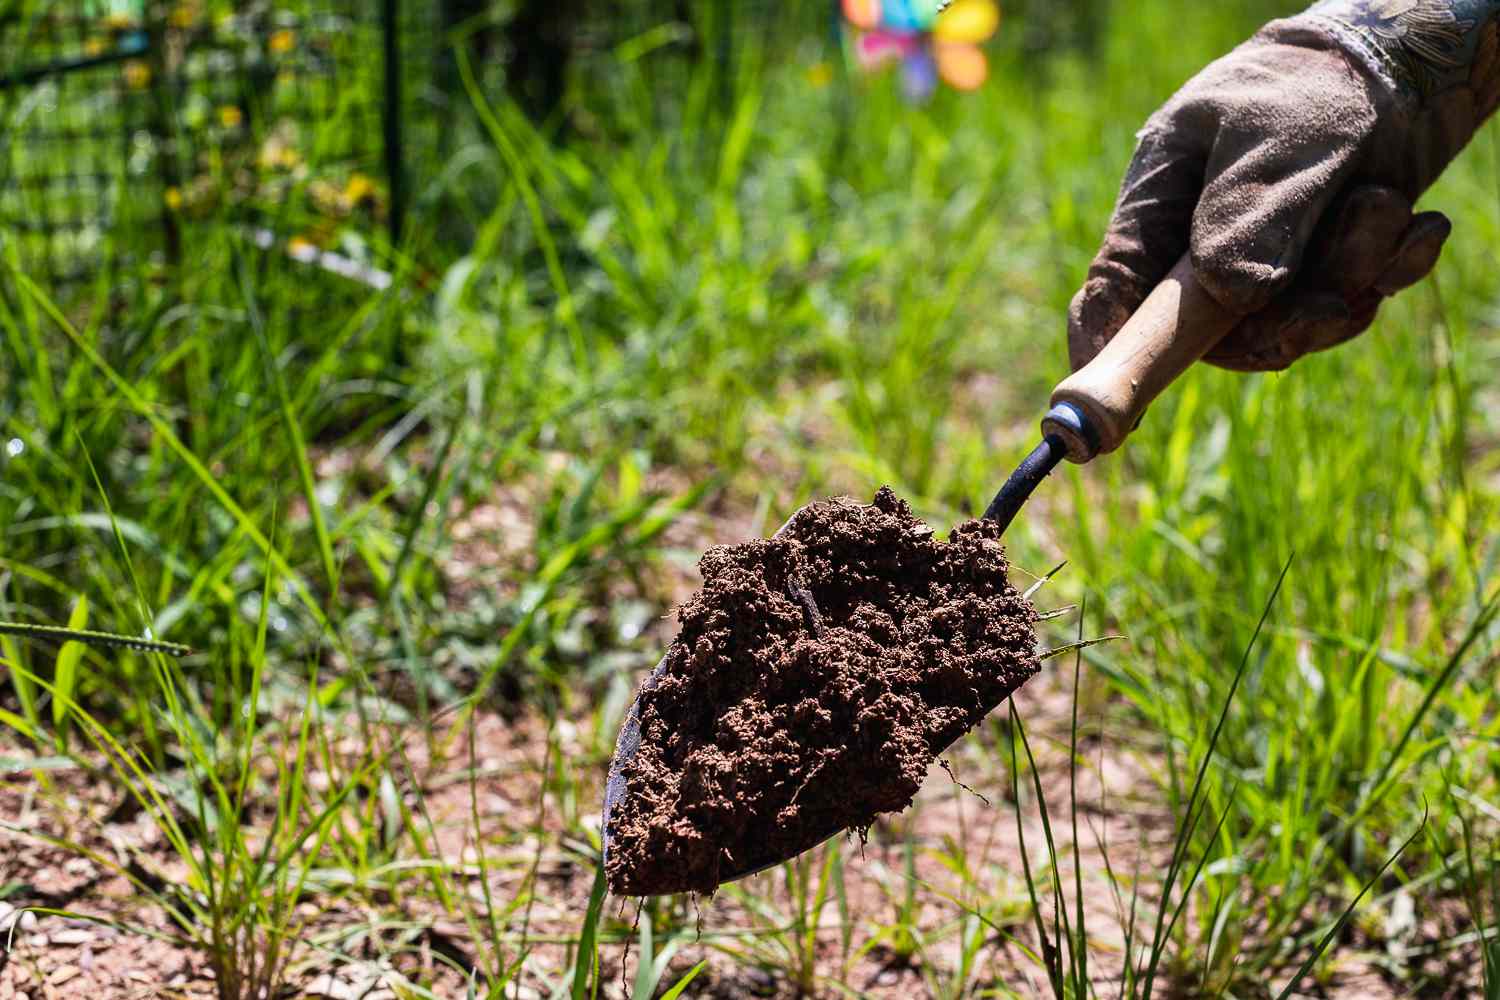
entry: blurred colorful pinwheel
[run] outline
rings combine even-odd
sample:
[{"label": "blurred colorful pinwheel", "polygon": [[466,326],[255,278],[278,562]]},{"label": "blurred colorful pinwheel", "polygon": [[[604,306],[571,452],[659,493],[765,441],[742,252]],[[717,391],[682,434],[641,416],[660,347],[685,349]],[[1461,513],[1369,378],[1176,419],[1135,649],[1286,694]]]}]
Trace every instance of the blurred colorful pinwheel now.
[{"label": "blurred colorful pinwheel", "polygon": [[940,80],[963,92],[978,89],[988,78],[988,60],[980,46],[997,32],[1002,16],[995,0],[878,0],[841,0],[844,17],[853,30],[854,55],[865,70],[876,70],[898,60],[902,65],[903,90],[909,99],[919,104],[932,96]]}]

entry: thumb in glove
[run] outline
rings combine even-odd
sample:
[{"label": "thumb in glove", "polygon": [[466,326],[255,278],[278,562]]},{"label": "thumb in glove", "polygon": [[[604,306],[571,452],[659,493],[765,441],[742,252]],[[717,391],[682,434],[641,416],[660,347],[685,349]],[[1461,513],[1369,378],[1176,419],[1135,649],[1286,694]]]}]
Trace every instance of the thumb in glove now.
[{"label": "thumb in glove", "polygon": [[1354,188],[1330,214],[1332,221],[1316,234],[1299,279],[1267,307],[1244,318],[1205,359],[1231,371],[1281,371],[1306,354],[1336,347],[1369,329],[1383,300],[1424,279],[1435,267],[1453,226],[1447,217],[1437,211],[1414,214],[1410,200],[1392,188],[1371,185]]}]

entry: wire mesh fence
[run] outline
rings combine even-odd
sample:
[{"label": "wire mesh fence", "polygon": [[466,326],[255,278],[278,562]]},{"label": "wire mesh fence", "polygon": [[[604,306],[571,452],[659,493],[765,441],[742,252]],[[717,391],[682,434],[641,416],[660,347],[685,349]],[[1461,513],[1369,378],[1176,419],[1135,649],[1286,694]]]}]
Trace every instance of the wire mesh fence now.
[{"label": "wire mesh fence", "polygon": [[[117,284],[164,279],[183,258],[202,223],[231,221],[248,229],[257,245],[279,245],[297,259],[349,263],[335,254],[351,233],[402,235],[415,156],[437,161],[455,154],[453,124],[471,102],[456,68],[459,48],[470,56],[482,90],[510,97],[533,120],[590,125],[589,107],[568,105],[574,91],[593,101],[680,102],[690,98],[687,77],[671,74],[672,56],[716,71],[715,93],[730,107],[740,50],[807,55],[799,40],[824,47],[807,58],[838,64],[842,50],[842,0],[620,0],[174,0],[0,0],[0,249],[41,282],[64,287],[108,272]],[[1008,0],[1002,42],[1016,53],[1086,44],[1107,10],[1103,0]],[[652,68],[622,85],[618,66],[636,60]]]},{"label": "wire mesh fence", "polygon": [[21,0],[0,17],[0,131],[0,245],[37,279],[58,286],[89,279],[104,269],[151,276],[180,262],[195,221],[227,218],[300,244],[319,244],[341,227],[400,231],[405,197],[403,152],[411,83],[430,75],[437,35],[430,5],[411,0],[275,0],[253,3],[135,0]]}]

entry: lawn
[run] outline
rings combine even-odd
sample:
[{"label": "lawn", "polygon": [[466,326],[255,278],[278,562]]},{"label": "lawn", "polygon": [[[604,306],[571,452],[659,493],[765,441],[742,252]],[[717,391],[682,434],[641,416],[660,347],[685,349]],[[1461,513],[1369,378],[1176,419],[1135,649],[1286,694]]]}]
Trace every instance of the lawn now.
[{"label": "lawn", "polygon": [[[728,5],[704,0],[588,20],[562,108],[539,123],[508,97],[500,58],[439,58],[441,87],[412,93],[409,220],[399,244],[386,238],[387,192],[355,191],[355,174],[286,168],[288,135],[252,118],[249,155],[185,163],[181,263],[166,267],[150,235],[121,224],[106,236],[110,265],[81,282],[57,280],[0,232],[0,620],[151,637],[192,648],[190,656],[0,635],[0,996],[427,997],[754,996],[1500,997],[1500,417],[1500,126],[1490,125],[1422,204],[1452,216],[1456,231],[1436,275],[1390,304],[1369,336],[1268,377],[1194,369],[1158,403],[1124,451],[1046,482],[1006,538],[1019,587],[1065,565],[1037,594],[1045,646],[1121,636],[1057,660],[935,767],[913,809],[706,898],[612,900],[601,895],[599,802],[615,734],[637,685],[669,642],[704,548],[766,535],[810,498],[895,488],[940,532],[980,511],[1032,444],[1051,388],[1066,373],[1065,310],[1098,244],[1140,122],[1195,70],[1298,2],[1014,6],[991,48],[994,75],[981,91],[909,106],[894,80],[846,70],[822,3]],[[367,126],[337,109],[294,135],[314,165]],[[375,289],[295,259],[314,244],[390,277]]]}]

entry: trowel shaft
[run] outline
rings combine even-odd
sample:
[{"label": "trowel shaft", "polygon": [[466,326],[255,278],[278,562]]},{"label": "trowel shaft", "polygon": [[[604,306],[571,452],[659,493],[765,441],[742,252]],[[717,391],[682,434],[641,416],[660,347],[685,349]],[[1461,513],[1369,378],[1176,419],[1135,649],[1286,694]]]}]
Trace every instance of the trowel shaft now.
[{"label": "trowel shaft", "polygon": [[1126,324],[1089,364],[1068,378],[1053,391],[1052,408],[1042,422],[1044,441],[1028,456],[997,495],[984,516],[1007,528],[1038,485],[1066,458],[1081,464],[1118,449],[1139,423],[1149,405],[1184,372],[1202,358],[1228,334],[1241,318],[1223,307],[1198,283],[1190,257],[1186,254]]}]

